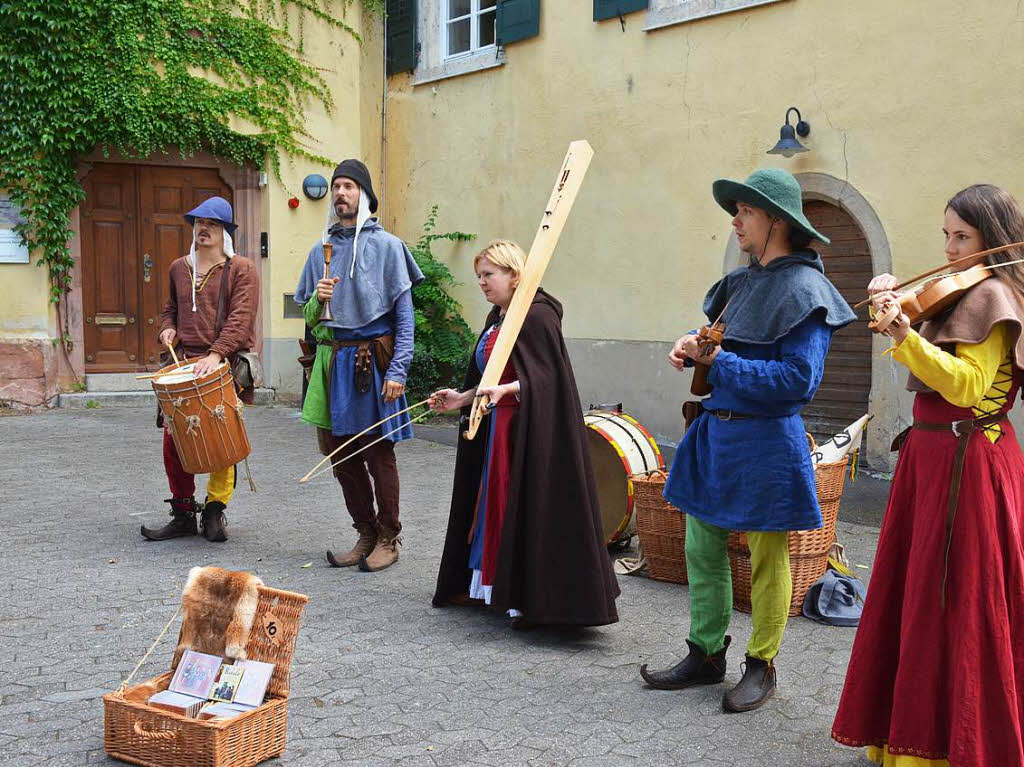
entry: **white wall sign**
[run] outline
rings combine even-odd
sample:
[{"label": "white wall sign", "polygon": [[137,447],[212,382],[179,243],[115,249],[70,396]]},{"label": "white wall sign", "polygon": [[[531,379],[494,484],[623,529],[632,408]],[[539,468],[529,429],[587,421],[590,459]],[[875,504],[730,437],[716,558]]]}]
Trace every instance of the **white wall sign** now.
[{"label": "white wall sign", "polygon": [[0,195],[0,263],[29,263],[30,259],[28,249],[22,244],[20,235],[14,229],[15,225],[23,221],[20,213],[20,209],[5,196]]}]

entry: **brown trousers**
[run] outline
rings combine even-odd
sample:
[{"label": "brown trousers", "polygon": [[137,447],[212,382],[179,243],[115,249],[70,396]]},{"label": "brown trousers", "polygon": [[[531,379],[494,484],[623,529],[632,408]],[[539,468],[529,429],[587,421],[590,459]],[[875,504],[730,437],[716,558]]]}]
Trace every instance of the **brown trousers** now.
[{"label": "brown trousers", "polygon": [[[393,442],[386,439],[333,467],[333,472],[341,487],[347,508],[353,520],[353,527],[358,530],[385,530],[396,535],[402,530],[399,518],[399,480]],[[317,428],[319,450],[326,456],[347,440],[349,436],[334,436],[330,430]],[[359,437],[331,460],[335,461],[360,449],[377,439],[377,435],[370,434]],[[374,497],[378,511],[374,512]]]}]

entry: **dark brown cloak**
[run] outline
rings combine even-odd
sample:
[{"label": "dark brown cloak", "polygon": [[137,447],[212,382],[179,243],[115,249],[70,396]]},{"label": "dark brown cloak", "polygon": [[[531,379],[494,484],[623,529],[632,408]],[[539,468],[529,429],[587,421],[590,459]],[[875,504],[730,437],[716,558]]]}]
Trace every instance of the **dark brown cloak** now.
[{"label": "dark brown cloak", "polygon": [[[522,389],[513,433],[512,477],[492,592],[492,605],[502,611],[516,607],[533,623],[565,625],[604,625],[618,621],[615,603],[619,590],[604,542],[598,500],[577,388],[561,329],[562,307],[556,299],[539,289],[511,354]],[[474,440],[459,439],[449,524],[433,604],[439,607],[447,604],[450,597],[467,594],[471,580],[469,535],[479,490],[486,445],[486,422]],[[462,390],[475,388],[482,376],[471,358]],[[496,307],[488,316],[485,329],[500,317]]]},{"label": "dark brown cloak", "polygon": [[[958,300],[954,306],[939,316],[924,322],[917,331],[923,338],[951,353],[955,353],[955,345],[959,343],[978,344],[985,340],[997,323],[1005,322],[1010,325],[1014,353],[1013,364],[1018,371],[1024,370],[1024,335],[1021,331],[1024,318],[1024,296],[1006,281],[994,276],[977,284]],[[906,389],[916,392],[932,391],[911,372]]]}]

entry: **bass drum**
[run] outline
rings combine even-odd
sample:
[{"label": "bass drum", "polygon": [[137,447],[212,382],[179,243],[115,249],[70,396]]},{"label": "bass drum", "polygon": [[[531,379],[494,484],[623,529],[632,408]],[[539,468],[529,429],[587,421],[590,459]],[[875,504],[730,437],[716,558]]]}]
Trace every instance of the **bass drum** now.
[{"label": "bass drum", "polygon": [[634,491],[632,476],[664,467],[664,461],[654,438],[638,421],[620,409],[593,408],[584,415],[590,453],[595,476],[606,544],[625,547],[636,533],[636,522],[634,516]]}]

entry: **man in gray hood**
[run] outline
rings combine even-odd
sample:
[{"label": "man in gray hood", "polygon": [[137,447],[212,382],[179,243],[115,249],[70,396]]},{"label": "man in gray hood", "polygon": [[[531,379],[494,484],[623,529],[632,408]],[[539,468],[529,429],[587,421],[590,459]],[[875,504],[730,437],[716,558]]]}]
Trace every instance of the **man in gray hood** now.
[{"label": "man in gray hood", "polygon": [[[410,416],[398,413],[406,408],[405,385],[413,354],[414,323],[411,289],[424,278],[404,242],[382,228],[374,216],[378,205],[368,169],[362,162],[352,159],[342,162],[331,177],[331,207],[323,238],[311,249],[294,295],[318,343],[302,413],[303,420],[317,427],[319,450],[327,456],[352,436],[385,418],[384,424],[355,440],[331,461],[359,538],[349,553],[336,555],[327,550],[327,562],[336,567],[359,565],[363,571],[376,571],[392,565],[398,558],[399,531],[399,485],[394,443],[413,437]],[[329,276],[325,277],[324,245],[328,241],[332,246]],[[329,315],[324,318],[324,305],[330,305]],[[340,459],[361,450],[349,460]]]}]

